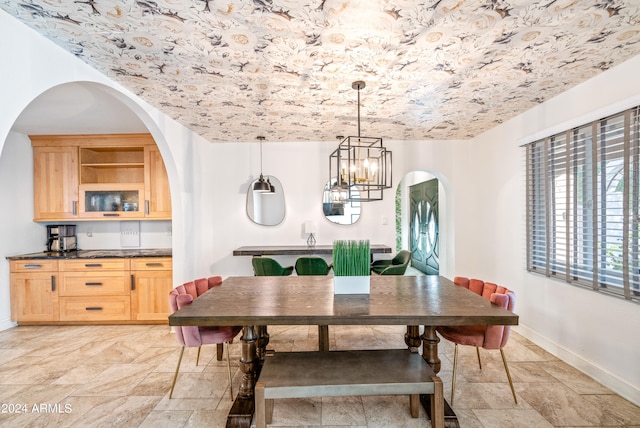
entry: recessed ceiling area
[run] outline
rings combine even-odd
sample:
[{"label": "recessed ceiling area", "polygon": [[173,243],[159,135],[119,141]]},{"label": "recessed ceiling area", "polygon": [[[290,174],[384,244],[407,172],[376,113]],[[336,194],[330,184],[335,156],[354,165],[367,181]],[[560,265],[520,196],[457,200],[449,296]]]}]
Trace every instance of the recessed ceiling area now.
[{"label": "recessed ceiling area", "polygon": [[156,108],[212,142],[251,141],[263,134],[267,141],[335,141],[335,135],[356,135],[356,94],[350,84],[358,79],[367,82],[361,94],[362,135],[395,140],[469,139],[640,53],[640,3],[635,0],[448,0],[432,1],[386,0],[256,0],[249,2],[225,0],[87,1],[23,0],[0,3],[0,8],[141,97]]}]

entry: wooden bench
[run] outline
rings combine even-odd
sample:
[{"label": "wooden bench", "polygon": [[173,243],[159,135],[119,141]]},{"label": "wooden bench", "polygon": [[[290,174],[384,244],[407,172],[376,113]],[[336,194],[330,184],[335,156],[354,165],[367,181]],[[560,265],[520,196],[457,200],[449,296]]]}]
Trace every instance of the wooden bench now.
[{"label": "wooden bench", "polygon": [[274,398],[298,398],[332,396],[384,395],[410,395],[410,412],[412,417],[417,418],[419,414],[420,394],[430,394],[432,427],[439,428],[444,427],[444,402],[442,382],[419,354],[404,350],[374,350],[368,351],[294,352],[275,353],[267,356],[255,387],[255,406],[256,428],[262,428],[272,421]]}]

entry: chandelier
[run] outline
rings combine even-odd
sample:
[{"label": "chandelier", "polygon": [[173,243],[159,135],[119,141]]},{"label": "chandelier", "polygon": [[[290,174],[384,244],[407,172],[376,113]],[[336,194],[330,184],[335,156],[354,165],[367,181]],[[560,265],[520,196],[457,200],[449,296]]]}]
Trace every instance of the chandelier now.
[{"label": "chandelier", "polygon": [[342,189],[342,195],[346,195],[345,200],[362,202],[383,200],[383,190],[391,187],[392,178],[391,174],[392,160],[391,152],[382,145],[382,138],[361,136],[360,115],[360,92],[365,86],[365,81],[356,81],[352,83],[352,88],[357,90],[357,119],[358,131],[357,136],[348,136],[341,141],[338,147],[330,156],[330,178],[337,177],[336,187]]}]

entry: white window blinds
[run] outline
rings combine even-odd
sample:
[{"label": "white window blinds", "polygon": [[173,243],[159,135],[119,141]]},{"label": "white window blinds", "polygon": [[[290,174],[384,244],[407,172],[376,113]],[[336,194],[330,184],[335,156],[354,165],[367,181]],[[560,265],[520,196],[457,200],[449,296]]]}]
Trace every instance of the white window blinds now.
[{"label": "white window blinds", "polygon": [[640,301],[640,254],[638,249],[640,237],[640,107],[626,111],[526,145],[527,225],[527,269],[599,291],[620,296],[628,300]]}]

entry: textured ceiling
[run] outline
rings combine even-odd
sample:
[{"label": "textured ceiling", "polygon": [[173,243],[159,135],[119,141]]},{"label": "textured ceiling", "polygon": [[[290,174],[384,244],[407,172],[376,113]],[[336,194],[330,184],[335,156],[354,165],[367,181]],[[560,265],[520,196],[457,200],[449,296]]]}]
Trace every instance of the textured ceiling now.
[{"label": "textured ceiling", "polygon": [[335,140],[336,135],[357,135],[357,91],[351,88],[354,80],[364,80],[367,86],[361,90],[361,135],[392,139],[468,139],[640,53],[640,0],[542,0],[457,0],[425,1],[393,0],[159,0],[155,1],[113,0],[0,0],[1,8],[210,141],[254,141],[259,134],[272,141]]}]

